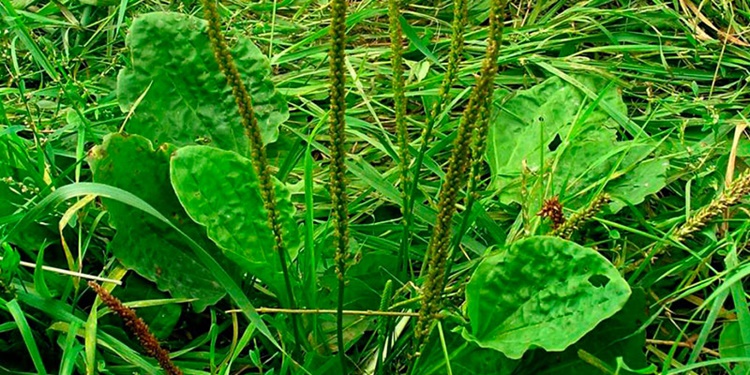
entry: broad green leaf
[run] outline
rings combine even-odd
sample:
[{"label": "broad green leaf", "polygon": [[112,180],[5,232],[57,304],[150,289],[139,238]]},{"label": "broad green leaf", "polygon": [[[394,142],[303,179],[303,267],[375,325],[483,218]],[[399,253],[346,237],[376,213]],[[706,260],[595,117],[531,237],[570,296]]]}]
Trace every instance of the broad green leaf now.
[{"label": "broad green leaf", "polygon": [[[522,171],[523,163],[533,171],[541,167],[541,154],[548,158],[550,153],[549,147],[557,135],[565,136],[576,119],[579,111],[585,100],[585,95],[572,86],[558,78],[551,78],[527,90],[522,90],[504,104],[501,111],[497,111],[493,114],[489,131],[487,157],[492,171],[493,185],[497,188],[503,188],[503,194],[512,197],[520,190],[516,180]],[[617,103],[617,107],[625,113],[625,105],[615,90],[609,90],[603,99]],[[588,122],[597,122],[606,127],[608,118],[602,111],[594,110],[588,118]],[[593,79],[581,80],[592,86],[601,86],[602,83]],[[505,190],[513,186],[513,192]]]},{"label": "broad green leaf", "polygon": [[[657,191],[665,186],[663,173],[645,173],[645,169],[633,170],[653,151],[654,146],[634,141],[617,141],[616,122],[598,105],[604,102],[623,116],[627,116],[627,109],[616,86],[607,89],[607,81],[597,77],[577,76],[577,80],[593,91],[602,93],[598,103],[592,103],[579,89],[557,77],[551,78],[527,90],[522,90],[493,113],[489,133],[486,157],[492,173],[492,188],[499,191],[498,196],[501,203],[528,203],[532,206],[538,206],[542,199],[552,195],[565,194],[567,205],[574,209],[586,204],[587,194],[605,184],[604,191],[613,193],[617,201],[609,207],[614,213],[629,203],[634,204],[642,202],[644,197]],[[619,189],[626,185],[640,187],[623,195]],[[647,172],[657,172],[655,162]],[[529,193],[523,195],[524,187]]]},{"label": "broad green leaf", "polygon": [[532,237],[514,243],[503,252],[490,256],[482,261],[472,276],[466,290],[467,309],[471,325],[470,330],[464,330],[464,336],[482,347],[496,349],[512,359],[519,359],[527,350],[538,347],[548,351],[563,351],[590,331],[601,321],[613,315],[623,307],[631,293],[629,286],[608,260],[593,250],[556,237]]},{"label": "broad green leaf", "polygon": [[[725,323],[721,332],[719,340],[719,350],[722,357],[729,358],[738,358],[747,357],[748,346],[750,348],[750,343],[744,341],[742,335],[741,327],[738,321],[730,321]],[[744,362],[734,364],[731,374],[734,375],[746,375],[750,374],[750,363]]]},{"label": "broad green leaf", "polygon": [[641,203],[648,196],[656,193],[666,186],[666,173],[669,165],[669,161],[660,159],[650,159],[638,164],[634,169],[628,172],[622,177],[615,180],[607,186],[606,191],[613,197],[613,201],[610,205],[610,209],[615,213],[625,206],[625,202],[634,205]]},{"label": "broad green leaf", "polygon": [[[238,152],[243,155],[249,155],[248,139],[245,134],[231,90],[215,62],[211,46],[206,33],[206,21],[183,14],[167,12],[155,12],[139,16],[133,23],[126,41],[131,53],[131,66],[122,70],[118,77],[117,93],[120,106],[124,112],[134,111],[125,128],[131,133],[143,135],[155,144],[169,142],[179,146],[200,143]],[[287,103],[270,80],[270,66],[265,56],[249,39],[240,36],[231,52],[252,98],[256,116],[265,143],[274,142],[278,135],[278,126],[289,117]]]},{"label": "broad green leaf", "polygon": [[[201,263],[183,251],[187,246],[181,237],[169,227],[150,215],[129,205],[109,199],[102,200],[110,214],[110,223],[118,230],[109,247],[116,258],[124,265],[149,280],[156,282],[159,289],[169,291],[175,298],[198,298],[193,304],[199,312],[224,296],[224,290],[208,272],[204,272]],[[177,147],[165,144],[154,150],[149,139],[135,135],[125,136],[118,134],[107,135],[102,145],[96,147],[90,152],[88,160],[92,168],[94,181],[117,187],[132,193],[150,204],[206,249],[218,260],[223,258],[220,250],[205,237],[205,231],[188,217],[174,193],[169,180],[169,157]]]},{"label": "broad green leaf", "polygon": [[[278,255],[274,249],[274,236],[268,225],[267,215],[259,187],[259,181],[253,169],[252,161],[232,152],[205,146],[188,146],[176,151],[171,158],[171,179],[174,191],[192,219],[206,227],[209,236],[225,253],[245,271],[263,281],[283,300],[287,293]],[[296,223],[293,217],[294,211],[289,192],[283,184],[276,181],[276,203],[279,210],[285,245],[288,251],[295,251],[299,245],[299,237]]]},{"label": "broad green leaf", "polygon": [[[552,177],[544,180],[546,184],[551,184],[551,194],[555,195],[560,193],[565,200],[566,205],[577,208],[586,203],[580,201],[584,197],[576,196],[576,193],[596,185],[600,179],[607,177],[612,168],[616,167],[617,158],[624,150],[617,150],[614,130],[603,128],[586,131],[557,153],[557,162],[552,173]],[[541,198],[541,194],[533,194],[537,200]]]},{"label": "broad green leaf", "polygon": [[[628,204],[635,205],[640,203],[649,195],[659,191],[666,185],[665,176],[669,161],[658,159],[649,159],[644,161],[653,147],[632,142],[617,142],[615,131],[601,128],[585,131],[573,142],[559,152],[552,176],[544,182],[552,185],[550,194],[563,196],[565,205],[576,208],[586,206],[588,195],[602,184],[607,183],[603,191],[613,196],[613,201],[609,206],[610,212],[617,212]],[[533,194],[538,201],[542,198],[541,194]]]},{"label": "broad green leaf", "polygon": [[[561,353],[548,353],[541,351],[535,352],[534,366],[528,372],[540,375],[567,375],[590,374],[594,375],[605,374],[579,357],[578,351],[583,350],[592,355],[613,369],[617,368],[617,357],[622,357],[624,362],[628,367],[637,369],[646,367],[647,363],[644,351],[645,341],[645,330],[639,330],[647,319],[645,293],[642,289],[636,288],[623,308],[612,317],[599,323],[594,330],[585,335],[582,339]],[[621,369],[620,374],[624,375],[635,373]]]}]

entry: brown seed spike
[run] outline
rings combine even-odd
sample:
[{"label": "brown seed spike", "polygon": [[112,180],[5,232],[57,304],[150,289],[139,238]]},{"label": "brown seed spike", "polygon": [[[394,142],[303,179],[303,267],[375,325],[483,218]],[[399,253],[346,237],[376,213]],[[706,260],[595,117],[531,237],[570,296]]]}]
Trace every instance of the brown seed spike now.
[{"label": "brown seed spike", "polygon": [[88,285],[96,292],[99,297],[110,309],[122,319],[125,325],[138,340],[147,355],[156,359],[161,367],[170,375],[183,375],[182,371],[173,363],[169,357],[169,353],[166,349],[162,348],[155,337],[150,331],[146,323],[136,315],[135,311],[123,305],[119,299],[113,296],[105,289],[93,281],[89,281]]}]

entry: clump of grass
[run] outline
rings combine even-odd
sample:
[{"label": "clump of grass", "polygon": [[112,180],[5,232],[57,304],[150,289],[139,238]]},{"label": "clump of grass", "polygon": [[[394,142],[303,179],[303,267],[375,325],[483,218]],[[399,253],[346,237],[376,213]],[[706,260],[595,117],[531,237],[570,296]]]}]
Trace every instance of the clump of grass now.
[{"label": "clump of grass", "polygon": [[331,161],[329,166],[330,182],[330,191],[332,199],[332,214],[334,233],[336,271],[338,279],[338,295],[336,320],[338,353],[341,361],[342,372],[346,372],[346,364],[345,345],[343,335],[343,310],[345,295],[345,276],[349,242],[348,209],[348,201],[346,175],[346,151],[345,147],[346,137],[346,129],[345,114],[346,110],[345,65],[346,23],[347,0],[334,0],[330,2],[331,12],[331,45],[329,51],[330,70],[329,77],[330,83],[329,90],[331,107],[329,121],[329,135],[331,139],[330,152]]},{"label": "clump of grass", "polygon": [[[503,64],[508,68],[497,81],[513,89],[531,85],[536,81],[559,74],[543,66],[545,61],[562,73],[599,71],[623,81],[621,87],[631,120],[640,126],[649,142],[670,144],[667,152],[669,188],[660,193],[659,199],[650,199],[648,204],[635,206],[609,219],[621,229],[622,239],[604,238],[601,248],[622,246],[624,259],[632,263],[651,250],[649,258],[667,249],[666,242],[648,234],[654,234],[665,228],[674,228],[667,236],[669,242],[690,239],[692,252],[675,252],[668,258],[670,273],[664,274],[665,267],[647,267],[648,261],[642,262],[643,284],[635,274],[631,276],[631,287],[644,286],[663,308],[651,311],[646,360],[668,371],[686,365],[697,368],[701,362],[694,362],[695,356],[706,359],[702,373],[722,373],[731,369],[717,366],[711,357],[719,358],[722,346],[718,337],[723,330],[707,321],[686,320],[695,312],[691,298],[672,298],[676,289],[696,293],[703,298],[720,297],[716,287],[726,287],[720,276],[733,267],[728,263],[723,270],[712,250],[736,243],[738,251],[747,236],[747,226],[730,226],[726,236],[715,238],[698,238],[697,233],[722,219],[720,213],[725,206],[732,210],[739,205],[740,188],[732,198],[725,196],[731,190],[729,186],[721,193],[714,194],[711,185],[717,174],[713,169],[719,157],[723,156],[727,130],[745,122],[748,94],[743,71],[747,69],[745,27],[750,8],[742,2],[730,3],[725,7],[694,5],[689,1],[671,5],[613,2],[548,2],[515,7],[513,21],[515,32],[510,33]],[[17,11],[0,6],[0,12],[10,12],[10,32],[0,36],[0,45],[7,47],[3,99],[0,108],[0,128],[15,136],[15,126],[23,125],[19,138],[32,140],[20,151],[45,150],[43,159],[19,153],[20,158],[30,162],[27,169],[52,180],[48,190],[59,187],[68,179],[73,182],[73,174],[60,168],[60,159],[73,154],[56,140],[62,132],[65,139],[76,134],[58,130],[60,108],[85,105],[86,113],[97,113],[93,129],[110,122],[118,122],[120,114],[108,81],[127,59],[117,58],[111,46],[121,45],[130,15],[149,10],[153,5],[131,2],[114,32],[101,32],[114,24],[107,15],[90,11],[90,7],[74,6],[62,14],[59,9],[53,9],[39,17],[12,16]],[[299,69],[299,74],[286,74],[279,79],[287,87],[304,89],[294,110],[318,115],[316,100],[326,96],[327,73],[318,68],[324,61],[322,54],[317,53],[320,41],[319,26],[327,23],[327,12],[315,12],[305,1],[301,3],[252,15],[253,38],[257,41],[269,40],[276,49],[284,48],[286,53],[276,66],[282,73]],[[486,34],[477,27],[471,33],[455,32],[455,25],[461,23],[461,6],[454,6],[453,31],[450,56],[439,56],[447,68],[443,80],[452,84],[440,86],[439,104],[427,109],[421,142],[414,133],[412,143],[420,149],[411,161],[407,197],[412,200],[405,205],[404,220],[408,223],[400,249],[393,250],[404,258],[402,269],[408,271],[410,234],[421,221],[411,213],[417,191],[425,185],[426,168],[422,169],[422,158],[434,157],[438,165],[446,161],[433,139],[442,137],[439,119],[451,97],[448,88],[463,86],[454,79],[458,74],[451,61],[468,60],[465,66],[477,66],[483,46],[479,38]],[[64,337],[50,335],[48,325],[58,321],[60,312],[81,314],[85,309],[74,292],[50,298],[55,304],[48,309],[32,305],[36,297],[16,287],[21,307],[25,308],[36,340],[47,348],[45,363],[52,364],[59,358],[60,372],[71,368],[76,357],[70,355],[78,345],[74,328],[65,341],[67,348],[59,345]],[[80,253],[90,255],[83,259],[87,268],[108,268],[114,258],[90,256],[97,254],[107,254],[100,239],[112,233],[105,220],[92,222],[91,214],[75,226],[81,238],[91,232]],[[431,20],[414,29],[419,37],[441,33],[441,22],[430,22],[436,13],[441,20],[444,15],[430,7],[418,5],[410,8],[409,16]],[[503,227],[515,217],[521,221],[515,208],[483,203],[483,214]],[[375,206],[392,201],[377,187],[372,187],[375,199],[356,205],[352,215],[372,211]],[[367,60],[356,73],[363,83],[381,78],[381,60],[372,65]],[[377,371],[395,374],[403,348],[392,349]],[[359,28],[365,23],[368,32],[379,40],[388,32],[369,18],[361,18],[364,22],[351,19],[350,27]],[[687,198],[710,195],[716,199],[694,209],[686,220],[681,215]],[[472,234],[472,242],[481,246],[494,244],[485,234],[489,226],[483,221]],[[182,345],[196,358],[207,358],[222,347]],[[58,71],[76,79],[73,86],[40,74],[40,65],[46,71]],[[359,362],[354,353],[375,353],[375,339],[365,343],[360,341],[356,350],[349,350],[353,362]],[[79,29],[72,30],[64,23],[48,21],[71,14],[82,21]],[[392,98],[392,93],[383,85],[374,85],[371,98],[376,105],[380,98]],[[364,161],[385,159],[384,153],[369,147],[361,150]],[[327,206],[314,201],[310,193],[310,228],[315,229],[313,210],[321,213]],[[193,361],[182,365],[185,371],[207,371],[207,363]],[[10,286],[31,285],[31,273],[21,272]],[[351,185],[365,183],[352,173],[348,193],[353,202],[360,192]],[[114,352],[100,358],[107,367],[122,362],[116,357],[126,355]],[[280,362],[263,358],[264,370],[277,371],[286,368]],[[77,132],[81,145],[97,136],[86,127]],[[465,214],[461,231],[453,234],[454,253],[462,233],[472,224]],[[357,3],[358,11],[379,11],[380,3]],[[12,242],[26,256],[36,254],[39,249]],[[381,52],[384,48],[373,44],[357,47],[358,52]],[[464,204],[467,214],[470,200],[476,198],[477,189],[469,186]],[[308,123],[293,116],[287,125],[294,129],[302,128]],[[360,239],[371,235],[361,225],[351,230]],[[699,336],[695,346],[687,347],[682,335]],[[20,360],[9,364],[17,371],[35,372],[32,367],[23,368]],[[257,342],[252,354],[276,349]],[[734,311],[719,309],[719,317],[735,320]],[[5,351],[1,356],[19,360],[19,351]],[[387,175],[387,168],[373,162],[373,171]],[[249,26],[245,15],[236,14],[231,18]],[[415,89],[406,95],[418,97],[423,86],[414,85]],[[463,49],[465,33],[467,41],[465,52],[454,54],[455,46]],[[674,359],[686,357],[692,349],[693,354],[687,364]],[[311,182],[316,167],[311,157],[309,172]],[[323,151],[318,143],[310,142],[312,152]],[[14,215],[1,218],[10,222],[24,212],[19,211]],[[11,49],[16,39],[24,43],[23,48]],[[65,54],[58,53],[68,41],[71,45]],[[190,318],[204,318],[209,314],[197,315],[191,312]],[[63,290],[69,286],[59,283],[54,289]],[[295,27],[286,29],[277,26],[293,23]],[[357,116],[357,106],[349,111],[350,116]],[[428,47],[442,44],[433,38]],[[406,56],[422,59],[416,51]],[[271,36],[262,30],[271,24]],[[534,372],[520,367],[516,373]],[[470,251],[465,254],[475,260],[477,256]],[[664,325],[663,321],[687,323]],[[654,151],[664,156],[664,147]],[[455,0],[455,4],[464,4],[468,1]],[[659,346],[672,347],[663,352]],[[49,98],[58,106],[49,106]],[[39,198],[47,195],[43,188]],[[394,306],[407,306],[398,301]],[[58,283],[49,277],[48,283]],[[350,137],[350,144],[358,140]],[[316,284],[309,291],[316,292]]]},{"label": "clump of grass", "polygon": [[441,307],[441,298],[445,282],[444,275],[451,239],[451,226],[460,189],[464,186],[466,173],[472,161],[472,134],[476,140],[487,129],[480,129],[487,124],[482,120],[489,117],[489,103],[494,91],[494,78],[496,73],[502,30],[502,10],[505,2],[498,0],[492,0],[490,15],[490,31],[487,50],[482,66],[480,75],[470,97],[469,102],[462,116],[457,132],[447,170],[439,196],[437,220],[430,239],[427,256],[427,273],[424,285],[420,312],[415,333],[418,351],[429,335],[431,326]]},{"label": "clump of grass", "polygon": [[[291,309],[296,309],[296,303],[287,262],[287,252],[285,248],[279,210],[277,209],[274,183],[265,147],[262,140],[261,131],[254,113],[251,96],[246,88],[222,33],[220,18],[216,4],[213,0],[203,0],[204,13],[208,22],[208,34],[217,64],[225,76],[231,88],[246,134],[250,141],[251,154],[254,168],[260,182],[260,189],[268,219],[268,225],[274,234],[274,250],[278,255],[285,282],[288,304]],[[301,342],[296,317],[292,314],[291,318],[295,339],[295,344],[298,348]]]},{"label": "clump of grass", "polygon": [[138,317],[135,311],[123,305],[119,299],[111,295],[109,292],[94,281],[89,281],[88,285],[96,292],[99,297],[109,308],[112,311],[122,319],[125,325],[138,340],[139,343],[147,355],[156,359],[160,366],[168,375],[182,375],[183,373],[181,369],[173,363],[169,356],[169,351],[161,347],[157,339],[151,332],[148,326],[142,319]]}]

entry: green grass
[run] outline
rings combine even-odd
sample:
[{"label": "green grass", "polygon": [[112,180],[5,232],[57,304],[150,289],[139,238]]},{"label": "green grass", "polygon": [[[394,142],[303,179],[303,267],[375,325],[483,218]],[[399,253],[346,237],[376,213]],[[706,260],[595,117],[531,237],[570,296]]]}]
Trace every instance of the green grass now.
[{"label": "green grass", "polygon": [[[647,313],[630,332],[617,331],[623,341],[633,333],[646,335],[641,349],[650,365],[663,374],[725,374],[750,368],[750,324],[746,288],[749,271],[747,205],[736,206],[689,239],[667,247],[670,231],[723,192],[727,167],[734,165],[734,177],[747,167],[750,148],[746,133],[740,133],[735,157],[730,155],[735,130],[750,119],[750,27],[750,3],[743,1],[668,2],[610,1],[552,1],[510,3],[496,79],[495,107],[552,76],[571,81],[581,72],[601,77],[622,93],[628,115],[603,107],[613,117],[618,141],[636,140],[654,145],[649,154],[668,162],[664,187],[634,206],[626,206],[616,214],[601,213],[574,233],[573,241],[597,251],[612,262],[633,289],[643,288]],[[112,292],[137,309],[185,373],[337,373],[334,314],[310,314],[301,319],[310,332],[303,346],[306,356],[291,352],[287,314],[257,313],[251,308],[280,306],[267,287],[208,260],[214,268],[194,270],[217,276],[230,297],[197,313],[188,300],[171,296],[117,262],[110,247],[115,230],[100,199],[75,210],[62,230],[57,227],[67,210],[90,194],[99,193],[149,208],[133,196],[104,187],[79,184],[93,181],[85,155],[109,133],[118,131],[129,114],[120,109],[115,92],[118,71],[132,65],[124,39],[138,14],[165,10],[202,15],[198,2],[138,2],[124,0],[104,7],[74,1],[36,2],[15,10],[9,0],[0,1],[0,178],[15,177],[0,194],[0,239],[5,259],[15,250],[23,261],[100,276],[124,282]],[[366,0],[349,4],[346,58],[348,183],[352,262],[365,265],[351,272],[347,286],[359,294],[352,310],[380,309],[385,280],[394,281],[390,311],[416,312],[423,278],[419,273],[436,216],[437,197],[461,112],[465,107],[486,50],[488,1],[470,2],[469,23],[459,77],[429,145],[419,179],[409,255],[417,275],[403,279],[398,266],[402,238],[400,176],[392,90],[387,3]],[[290,117],[282,126],[279,141],[267,148],[276,176],[288,184],[303,244],[297,260],[305,307],[327,309],[335,288],[330,195],[328,191],[328,81],[329,11],[325,3],[302,0],[253,3],[234,1],[219,6],[228,34],[248,36],[271,61],[274,83],[289,103]],[[156,373],[158,368],[105,306],[92,310],[95,298],[82,279],[38,269],[17,267],[7,262],[0,267],[0,373]],[[541,203],[531,198],[523,204],[503,204],[485,163],[477,199],[467,219],[462,200],[453,224],[469,223],[453,255],[451,271],[447,278],[445,314],[419,361],[436,374],[467,373],[460,353],[472,351],[453,330],[466,318],[464,288],[481,259],[522,238],[545,233],[550,225],[535,215]],[[426,111],[433,106],[444,74],[451,39],[452,1],[404,5],[407,114],[411,159],[418,157]],[[386,332],[395,337],[381,368],[382,373],[406,373],[415,318],[401,330],[402,317],[375,322],[369,317],[352,315],[344,320],[351,371],[373,369]],[[586,207],[602,184],[576,197],[561,195],[567,216]],[[524,358],[512,374],[540,374],[535,354]],[[562,192],[559,186],[529,186],[529,194],[549,198]],[[584,122],[591,102],[601,100],[602,92],[587,92],[588,102],[575,110]],[[591,374],[615,372],[609,362],[591,367]],[[184,249],[206,259],[203,243]],[[599,176],[601,183],[618,178],[613,169]],[[664,249],[654,259],[646,258],[653,249]],[[225,312],[240,307],[246,316]],[[597,364],[597,359],[581,355],[587,363]],[[60,232],[71,253],[67,259]],[[450,368],[439,364],[448,357]]]}]

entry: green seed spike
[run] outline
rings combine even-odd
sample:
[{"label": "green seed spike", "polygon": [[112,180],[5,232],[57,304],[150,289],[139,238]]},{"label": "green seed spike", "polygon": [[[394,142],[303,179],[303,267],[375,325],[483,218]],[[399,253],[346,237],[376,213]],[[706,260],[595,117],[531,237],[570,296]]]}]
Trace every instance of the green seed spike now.
[{"label": "green seed spike", "polygon": [[[400,0],[389,0],[389,26],[391,46],[391,63],[393,72],[392,81],[392,86],[394,98],[395,120],[399,150],[400,185],[402,198],[402,205],[401,209],[403,217],[402,224],[406,233],[409,225],[406,214],[408,207],[408,190],[410,177],[409,174],[409,143],[407,126],[405,121],[406,105],[403,62],[402,29],[399,21],[400,13]],[[406,265],[408,261],[406,252],[402,252],[400,258],[400,268],[406,275]]]},{"label": "green seed spike", "polygon": [[735,180],[730,185],[721,195],[713,200],[706,206],[702,208],[693,215],[681,226],[676,230],[673,238],[677,241],[682,241],[703,228],[714,218],[722,213],[729,207],[740,203],[741,199],[750,193],[750,169],[744,172]]},{"label": "green seed spike", "polygon": [[445,178],[439,196],[437,221],[429,243],[427,255],[427,275],[425,281],[419,318],[416,326],[415,337],[417,341],[416,350],[420,350],[429,334],[431,326],[440,309],[442,292],[445,283],[444,276],[451,240],[451,223],[455,213],[459,190],[465,185],[466,176],[472,157],[472,134],[477,127],[477,122],[481,121],[494,92],[494,80],[497,70],[497,60],[499,53],[499,35],[502,31],[502,10],[505,3],[500,0],[493,0],[490,13],[490,32],[487,51],[477,83],[473,89],[467,106],[461,118]]},{"label": "green seed spike", "polygon": [[[707,225],[716,217],[732,206],[739,204],[744,197],[750,194],[750,169],[746,169],[741,175],[736,178],[722,194],[715,198],[706,206],[702,208],[689,218],[686,222],[675,229],[672,235],[672,241],[679,242],[689,238],[694,234],[702,229]],[[626,267],[625,273],[636,272],[630,277],[634,279],[643,271],[645,259],[652,259],[663,252],[669,246],[662,246],[652,249],[648,254],[647,258],[642,259]]]},{"label": "green seed spike", "polygon": [[[265,148],[262,139],[260,128],[255,117],[252,105],[252,99],[244,84],[222,33],[220,18],[216,4],[213,0],[202,0],[205,15],[208,22],[208,36],[212,46],[217,64],[226,77],[227,81],[230,86],[238,108],[246,134],[250,141],[251,155],[255,171],[259,177],[261,194],[268,217],[268,224],[273,232],[275,243],[274,250],[278,254],[280,263],[285,280],[289,303],[289,308],[296,309],[296,305],[291,281],[287,264],[287,254],[284,244],[279,212],[276,206],[276,200],[274,184]],[[300,338],[296,316],[292,315],[292,327],[295,338],[296,351],[299,352]]]},{"label": "green seed spike", "polygon": [[552,232],[552,235],[567,239],[580,227],[600,212],[603,207],[611,201],[611,197],[605,193],[599,195],[591,201],[591,203],[584,209],[574,214],[560,226]]},{"label": "green seed spike", "polygon": [[[479,199],[478,186],[481,181],[481,173],[482,160],[488,143],[487,139],[489,127],[489,123],[492,113],[493,97],[485,97],[479,107],[480,109],[479,117],[472,128],[471,165],[469,176],[469,184],[465,198],[465,213],[458,232],[452,244],[452,250],[457,252],[463,236],[469,228],[472,209],[475,201]],[[502,44],[503,26],[502,22],[490,24],[490,28],[489,37],[496,39],[490,43],[494,43],[498,46]],[[446,278],[452,266],[452,262],[450,262],[447,267],[445,274]]]},{"label": "green seed spike", "polygon": [[341,363],[342,373],[346,373],[346,364],[345,345],[343,335],[343,311],[346,263],[348,256],[349,231],[348,224],[348,203],[345,160],[346,156],[345,144],[346,140],[346,131],[345,114],[346,109],[345,94],[345,60],[347,0],[332,0],[330,4],[331,8],[331,33],[332,39],[329,52],[330,70],[330,95],[331,101],[329,134],[331,139],[330,152],[330,192],[332,199],[332,216],[334,223],[334,234],[336,271],[338,276],[337,335],[338,352]]},{"label": "green seed spike", "polygon": [[[384,374],[383,361],[384,361],[383,354],[388,341],[388,329],[390,321],[391,320],[384,316],[379,320],[377,329],[378,335],[378,345],[376,374]],[[393,281],[389,279],[386,283],[381,298],[380,311],[388,311],[389,306],[393,293]]]},{"label": "green seed spike", "polygon": [[450,99],[450,91],[457,79],[459,64],[463,53],[465,28],[468,17],[468,0],[455,0],[453,5],[454,9],[451,38],[451,44],[446,71],[440,86],[437,101],[428,113],[425,123],[425,128],[422,134],[422,143],[414,163],[407,194],[406,207],[404,211],[404,230],[401,242],[400,253],[403,264],[401,268],[405,272],[412,267],[407,254],[411,243],[411,235],[410,231],[413,221],[414,198],[416,195],[420,173],[424,157],[431,142],[433,129],[438,117]]}]

